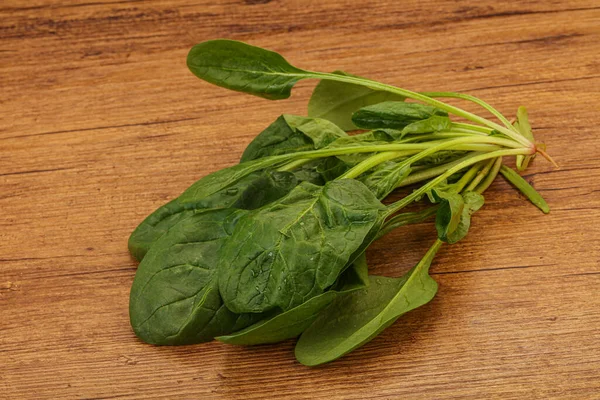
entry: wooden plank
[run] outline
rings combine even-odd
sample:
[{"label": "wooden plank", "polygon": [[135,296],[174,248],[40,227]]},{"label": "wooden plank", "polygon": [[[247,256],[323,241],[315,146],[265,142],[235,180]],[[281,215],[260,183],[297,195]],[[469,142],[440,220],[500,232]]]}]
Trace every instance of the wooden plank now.
[{"label": "wooden plank", "polygon": [[[598,125],[600,81],[600,8],[597,1],[443,2],[438,0],[357,2],[347,0],[294,2],[288,1],[59,0],[4,0],[0,6],[0,376],[0,398],[175,398],[258,399],[271,397],[300,399],[427,398],[468,399],[493,398],[593,399],[600,393],[600,248],[600,182]],[[547,198],[553,212],[543,215],[500,178],[486,194],[486,206],[476,215],[468,239],[442,249],[431,270],[441,289],[434,301],[404,317],[369,344],[342,359],[318,369],[304,368],[293,359],[293,341],[247,349],[215,343],[180,347],[153,347],[137,341],[128,324],[128,296],[136,265],[126,251],[127,236],[148,213],[175,196],[201,176],[236,162],[248,141],[281,113],[303,113],[314,82],[301,83],[289,101],[272,102],[226,91],[198,81],[185,69],[185,54],[194,43],[216,37],[239,39],[280,51],[295,64],[310,69],[341,69],[412,89],[466,91],[482,97],[510,116],[520,104],[528,106],[537,139],[545,142],[562,169],[555,170],[538,158],[524,176]],[[415,264],[435,236],[430,222],[409,230],[400,230],[374,244],[368,254],[372,272],[396,277]]]}]

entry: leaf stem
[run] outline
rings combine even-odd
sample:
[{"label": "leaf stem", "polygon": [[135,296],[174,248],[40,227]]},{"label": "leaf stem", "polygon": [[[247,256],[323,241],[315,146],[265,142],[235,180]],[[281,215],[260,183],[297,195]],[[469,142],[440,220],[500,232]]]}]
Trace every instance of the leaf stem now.
[{"label": "leaf stem", "polygon": [[498,157],[495,161],[491,170],[486,176],[484,180],[473,190],[481,195],[486,189],[488,189],[497,176],[502,165],[502,157]]},{"label": "leaf stem", "polygon": [[493,129],[486,127],[478,125],[463,123],[456,122],[452,122],[451,128],[458,128],[467,129],[480,132],[482,133],[491,134],[493,131]]},{"label": "leaf stem", "polygon": [[412,212],[399,214],[394,216],[384,223],[383,227],[381,229],[378,233],[375,240],[376,240],[384,236],[391,231],[403,226],[411,224],[423,222],[430,217],[436,214],[439,205],[437,204],[417,212]]},{"label": "leaf stem", "polygon": [[391,160],[397,158],[403,154],[400,152],[395,152],[385,152],[379,153],[366,159],[355,166],[343,174],[337,179],[351,179],[355,178],[359,176],[363,173],[380,164],[386,161]]},{"label": "leaf stem", "polygon": [[483,153],[478,152],[474,152],[457,160],[444,164],[434,167],[421,170],[409,176],[400,183],[396,188],[408,186],[425,180],[433,178],[439,175],[450,168]]},{"label": "leaf stem", "polygon": [[507,118],[492,106],[486,102],[478,98],[471,95],[454,92],[422,92],[420,93],[426,96],[436,98],[436,97],[445,98],[457,98],[469,101],[479,105],[484,108],[499,119],[508,129],[514,130],[513,126]]},{"label": "leaf stem", "polygon": [[[507,147],[519,146],[518,144],[506,139],[485,137],[480,136],[474,137],[462,137],[457,139],[438,141],[438,144],[431,146],[399,164],[398,167],[409,166],[421,159],[442,150],[451,148],[456,149],[463,144],[485,143],[493,139],[493,143],[503,144]],[[396,152],[386,152],[374,156],[367,159],[355,166],[339,178],[342,179],[349,179],[354,178],[360,175],[364,172],[385,161],[399,157]]]},{"label": "leaf stem", "polygon": [[512,129],[498,124],[459,108],[419,93],[370,80],[363,78],[353,77],[355,76],[340,75],[310,71],[305,71],[320,78],[356,84],[368,87],[372,89],[386,91],[410,98],[441,109],[458,116],[499,131],[509,137],[527,147],[535,148],[534,144],[520,134],[516,132]]},{"label": "leaf stem", "polygon": [[430,181],[401,200],[394,203],[388,206],[388,215],[392,215],[412,202],[440,183],[445,179],[457,172],[478,162],[481,161],[503,156],[518,155],[524,155],[529,154],[530,149],[525,149],[521,149],[499,150],[485,154],[481,154],[452,167],[442,174]]},{"label": "leaf stem", "polygon": [[495,160],[491,158],[485,165],[477,174],[474,178],[469,184],[466,188],[465,191],[473,191],[477,186],[489,173],[491,169],[495,162]]},{"label": "leaf stem", "polygon": [[481,167],[481,163],[477,163],[472,166],[454,185],[454,189],[458,192],[460,193],[469,182],[476,176],[479,171]]},{"label": "leaf stem", "polygon": [[553,164],[556,168],[560,168],[560,167],[556,161],[548,154],[542,149],[539,148],[539,145],[537,148],[537,152],[538,152],[547,160]]},{"label": "leaf stem", "polygon": [[284,172],[293,170],[313,160],[305,158],[302,158],[290,162],[278,168],[277,171]]}]

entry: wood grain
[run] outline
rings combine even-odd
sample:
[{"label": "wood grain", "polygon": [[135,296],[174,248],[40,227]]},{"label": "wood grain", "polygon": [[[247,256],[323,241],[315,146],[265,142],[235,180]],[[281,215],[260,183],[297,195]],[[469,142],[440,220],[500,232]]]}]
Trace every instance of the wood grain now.
[{"label": "wood grain", "polygon": [[[600,5],[597,0],[456,1],[426,0],[387,1],[169,0],[2,0],[0,12],[0,398],[50,398],[363,399],[600,398],[600,138]],[[303,114],[313,82],[302,82],[290,101],[270,102],[216,88],[195,79],[185,68],[185,55],[193,43],[219,37],[243,40],[281,52],[294,64],[309,69],[341,69],[415,90],[449,90],[470,92],[487,100],[509,116],[521,105],[528,106],[537,139],[545,142],[562,169],[554,170],[544,160],[536,160],[525,176],[547,199],[553,212],[545,217],[500,178],[486,196],[486,205],[476,216],[468,239],[442,249],[431,269],[441,288],[433,302],[403,318],[370,343],[341,360],[317,369],[304,368],[293,359],[293,342],[244,349],[216,343],[182,347],[153,347],[137,341],[128,324],[128,292],[137,265],[127,253],[127,237],[144,216],[208,173],[236,162],[249,140],[282,112]],[[419,224],[414,230],[396,232],[370,248],[369,259],[375,273],[399,275],[415,263],[434,237],[431,224]]]}]

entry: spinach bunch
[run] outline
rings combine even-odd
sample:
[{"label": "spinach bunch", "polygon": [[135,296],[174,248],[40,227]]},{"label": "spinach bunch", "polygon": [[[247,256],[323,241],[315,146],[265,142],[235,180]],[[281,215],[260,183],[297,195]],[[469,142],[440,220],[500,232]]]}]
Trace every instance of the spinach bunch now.
[{"label": "spinach bunch", "polygon": [[[243,152],[240,163],[205,176],[143,220],[129,238],[129,250],[140,262],[130,293],[130,319],[134,332],[145,342],[160,345],[194,344],[214,340],[240,345],[272,343],[299,336],[295,354],[300,363],[312,366],[335,360],[369,341],[405,313],[432,300],[438,287],[428,272],[433,259],[443,243],[453,244],[467,236],[473,214],[485,203],[482,194],[500,172],[545,213],[550,209],[538,193],[512,169],[503,164],[503,157],[516,156],[517,168],[524,169],[536,153],[549,157],[534,141],[526,110],[520,107],[514,124],[488,104],[472,96],[448,92],[417,93],[342,72],[326,73],[302,70],[290,64],[279,54],[237,41],[215,40],[195,45],[188,55],[188,66],[197,77],[219,86],[274,100],[288,98],[295,83],[302,79],[320,79],[309,101],[308,116],[282,115],[255,137]],[[373,241],[395,229],[434,217],[438,239],[415,267],[399,278],[369,275],[365,251]],[[500,124],[438,100],[443,97],[459,98],[477,103],[499,119]],[[381,202],[398,187],[417,184],[412,192],[386,206]],[[418,212],[399,212],[413,202],[430,203]],[[463,118],[470,123],[452,121],[451,116]]]}]

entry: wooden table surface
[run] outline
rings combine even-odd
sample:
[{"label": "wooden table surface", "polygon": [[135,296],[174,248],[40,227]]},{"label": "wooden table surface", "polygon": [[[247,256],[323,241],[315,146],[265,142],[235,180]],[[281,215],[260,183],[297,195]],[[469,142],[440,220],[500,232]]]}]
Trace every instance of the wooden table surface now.
[{"label": "wooden table surface", "polygon": [[[0,399],[41,398],[364,399],[521,398],[600,399],[600,8],[598,0],[564,1],[465,1],[419,0],[359,2],[348,0],[322,1],[30,0],[2,0],[0,10]],[[137,340],[128,322],[128,294],[137,265],[127,252],[127,236],[146,215],[204,175],[237,162],[246,144],[281,113],[303,114],[314,82],[302,82],[288,101],[271,102],[211,86],[194,78],[185,67],[188,48],[199,41],[223,37],[242,40],[281,52],[293,63],[306,69],[343,70],[418,91],[447,89],[481,96],[511,118],[520,104],[528,107],[535,134],[562,167],[557,170],[538,158],[524,175],[548,201],[553,211],[545,216],[500,178],[493,184],[466,240],[442,249],[431,269],[441,288],[433,302],[407,315],[363,348],[325,367],[310,369],[295,362],[292,341],[247,349],[214,342],[184,347],[153,347]],[[396,232],[373,246],[368,255],[375,273],[399,276],[416,262],[435,236],[431,222]]]}]

